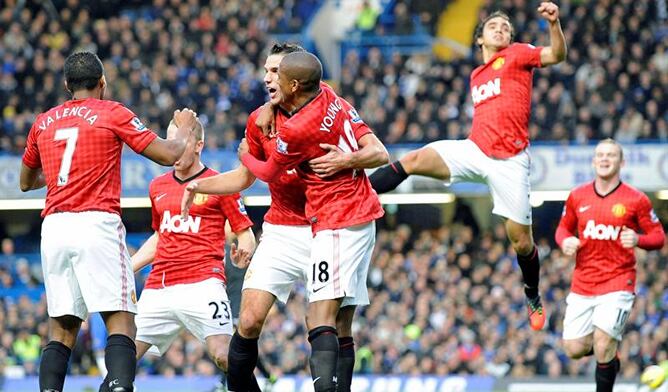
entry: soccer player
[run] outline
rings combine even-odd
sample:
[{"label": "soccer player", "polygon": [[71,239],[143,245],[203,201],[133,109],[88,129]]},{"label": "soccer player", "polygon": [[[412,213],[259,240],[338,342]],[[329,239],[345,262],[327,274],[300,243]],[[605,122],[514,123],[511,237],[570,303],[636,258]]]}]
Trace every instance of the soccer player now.
[{"label": "soccer player", "polygon": [[591,354],[595,355],[597,362],[595,374],[597,392],[611,392],[620,364],[616,351],[635,298],[636,274],[634,248],[639,247],[647,250],[660,249],[665,241],[665,234],[647,196],[635,188],[622,182],[620,178],[620,170],[624,163],[622,147],[611,139],[605,139],[596,145],[593,161],[595,180],[573,189],[568,197],[555,237],[563,252],[569,256],[576,255],[576,263],[570,293],[566,300],[567,305],[563,326],[564,348],[569,357],[577,359]]},{"label": "soccer player", "polygon": [[136,365],[134,339],[136,330],[134,320],[136,311],[133,273],[125,243],[125,230],[120,215],[120,160],[124,142],[135,151],[161,164],[172,165],[185,150],[187,137],[196,124],[195,113],[189,110],[175,111],[174,120],[179,126],[175,139],[165,140],[148,130],[132,112],[119,103],[103,99],[106,87],[102,63],[94,53],[80,52],[69,55],[64,64],[65,87],[72,95],[72,99],[39,115],[29,133],[20,176],[20,189],[25,191],[47,187],[46,205],[42,213],[44,220],[42,227],[41,254],[49,317],[49,342],[43,350],[40,364],[39,381],[41,391],[62,391],[70,355],[82,322],[90,312],[101,312],[109,334],[105,354],[105,361],[114,392],[132,391]]},{"label": "soccer player", "polygon": [[204,129],[198,119],[195,130],[189,139],[184,153],[174,165],[174,170],[155,178],[150,184],[149,193],[151,201],[153,234],[131,258],[134,273],[151,263],[153,267],[147,279],[138,303],[137,328],[137,359],[141,358],[153,345],[162,356],[182,330],[186,329],[206,345],[209,354],[215,363],[223,372],[227,372],[227,358],[229,344],[233,330],[232,311],[226,291],[226,279],[224,267],[225,228],[227,221],[237,237],[239,246],[232,244],[231,255],[233,263],[241,268],[246,267],[255,248],[255,237],[251,229],[252,225],[239,194],[226,196],[197,194],[189,217],[181,220],[180,209],[184,189],[191,180],[210,177],[218,173],[201,163],[201,153],[204,146]]},{"label": "soccer player", "polygon": [[483,182],[489,186],[494,204],[493,212],[505,218],[506,231],[516,253],[523,277],[530,327],[535,330],[543,329],[546,317],[539,295],[539,258],[532,234],[529,178],[530,168],[528,130],[533,68],[552,65],[563,61],[566,55],[565,41],[559,20],[559,8],[551,2],[543,2],[538,8],[539,14],[549,22],[551,47],[537,47],[521,43],[513,43],[514,29],[507,15],[498,11],[491,14],[480,23],[476,30],[475,39],[482,52],[484,63],[472,72],[470,81],[474,114],[470,138],[463,140],[444,140],[431,143],[420,149],[410,152],[399,160],[374,172],[370,177],[372,185],[379,194],[393,190],[410,175],[421,175],[443,180],[446,184],[464,181]]},{"label": "soccer player", "polygon": [[[278,181],[268,184],[272,200],[270,208],[266,215],[261,240],[252,260],[244,282],[238,328],[232,339],[230,348],[228,380],[230,389],[236,391],[247,391],[247,385],[258,358],[258,339],[267,316],[274,302],[278,300],[285,303],[295,282],[299,280],[306,282],[311,266],[310,258],[312,235],[310,223],[305,216],[305,185],[295,171],[285,171]],[[336,146],[324,144],[327,154],[311,161],[315,171],[325,176],[349,168],[377,167],[387,161],[387,153],[381,142],[371,133],[365,133],[357,141],[361,149],[355,152],[343,153]],[[184,195],[184,214],[196,193],[230,193],[237,192],[250,186],[256,178],[243,165],[235,170],[202,180],[192,181]],[[343,318],[339,317],[336,322],[339,333],[339,357],[337,376],[340,391],[349,390],[354,366],[354,345],[352,332],[347,329]],[[276,149],[276,133],[265,134],[254,124],[264,108],[259,108],[248,117],[246,136],[250,154],[263,161],[268,159]],[[280,103],[280,92],[275,85],[279,63],[287,53],[304,52],[301,47],[289,44],[278,44],[273,46],[265,63],[265,81],[270,97],[270,104],[279,107]],[[345,298],[342,307],[350,309],[340,314],[352,316],[355,305],[366,305],[364,298]],[[276,125],[280,127],[289,117],[288,112],[279,108],[275,116]],[[319,165],[329,164],[327,170],[320,170]],[[357,127],[362,125],[361,121],[353,125]],[[322,88],[330,88],[323,84]]]},{"label": "soccer player", "polygon": [[[309,298],[306,321],[312,350],[309,362],[315,391],[335,391],[337,387],[337,368],[339,344],[337,338],[337,325],[342,325],[341,334],[349,337],[355,306],[340,307],[347,298],[368,303],[366,280],[371,254],[375,240],[375,220],[384,214],[379,201],[363,171],[347,168],[323,179],[309,167],[308,161],[326,155],[320,144],[334,145],[347,152],[358,150],[357,140],[371,132],[353,108],[330,89],[321,87],[322,67],[318,59],[310,53],[296,52],[284,56],[279,65],[275,85],[281,107],[289,112],[290,118],[279,127],[275,149],[265,162],[248,153],[248,145],[243,140],[239,149],[240,160],[256,177],[269,183],[277,181],[285,170],[296,170],[306,185],[306,216],[311,225],[314,236],[311,246],[311,268],[308,272],[307,287]],[[344,321],[337,324],[337,317]]]}]

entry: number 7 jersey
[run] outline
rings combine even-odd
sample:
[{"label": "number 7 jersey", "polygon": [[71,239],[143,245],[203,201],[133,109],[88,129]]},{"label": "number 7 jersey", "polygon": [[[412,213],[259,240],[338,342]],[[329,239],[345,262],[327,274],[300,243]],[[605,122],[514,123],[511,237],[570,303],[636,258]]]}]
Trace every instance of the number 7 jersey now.
[{"label": "number 7 jersey", "polygon": [[139,154],[158,136],[145,127],[132,111],[115,101],[86,98],[88,99],[70,100],[39,115],[32,127],[28,136],[22,163],[33,169],[42,168],[47,187],[46,204],[41,216],[61,212],[103,211],[120,214],[120,197],[121,189],[120,166],[123,143],[127,144]]},{"label": "number 7 jersey", "polygon": [[384,214],[376,193],[372,188],[364,170],[346,169],[326,178],[321,178],[310,169],[307,161],[325,155],[326,151],[319,145],[323,143],[337,146],[341,151],[350,152],[358,150],[357,140],[372,132],[349,103],[339,97],[329,87],[322,87],[320,93],[295,113],[279,128],[273,158],[282,166],[288,169],[295,169],[306,185],[306,217],[311,224],[314,233],[321,230],[345,228],[373,221]]}]

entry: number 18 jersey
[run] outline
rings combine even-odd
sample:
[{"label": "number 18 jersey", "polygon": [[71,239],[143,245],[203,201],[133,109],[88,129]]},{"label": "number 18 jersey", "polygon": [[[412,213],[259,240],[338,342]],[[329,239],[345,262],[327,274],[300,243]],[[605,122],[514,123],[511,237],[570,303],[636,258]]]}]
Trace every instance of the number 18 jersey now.
[{"label": "number 18 jersey", "polygon": [[68,101],[38,116],[29,133],[23,160],[24,164],[33,169],[42,168],[47,188],[46,205],[42,213],[43,217],[52,213],[63,212],[102,211],[120,214],[120,195],[121,191],[120,166],[123,143],[127,144],[139,154],[158,136],[145,127],[132,111],[115,101],[88,98]]}]

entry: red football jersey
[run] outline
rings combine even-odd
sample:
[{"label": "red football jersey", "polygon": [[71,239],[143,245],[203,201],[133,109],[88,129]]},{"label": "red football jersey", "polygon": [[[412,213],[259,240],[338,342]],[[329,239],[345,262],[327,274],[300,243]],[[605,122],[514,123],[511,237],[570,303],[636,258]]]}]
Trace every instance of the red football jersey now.
[{"label": "red football jersey", "polygon": [[349,152],[358,150],[357,140],[372,131],[363,121],[351,105],[328,88],[322,88],[320,93],[311,101],[295,113],[279,127],[275,151],[273,155],[276,162],[283,167],[297,170],[306,185],[306,216],[311,224],[314,232],[327,229],[338,229],[373,221],[384,214],[378,198],[363,170],[344,170],[324,179],[317,176],[308,165],[309,160],[325,155],[325,151],[320,147],[320,143],[336,145],[342,150]]},{"label": "red football jersey", "polygon": [[[569,236],[577,236],[581,243],[576,256],[576,264],[571,287],[572,292],[583,295],[598,295],[616,291],[634,292],[636,277],[634,249],[623,248],[619,239],[623,225],[645,236],[664,236],[663,229],[659,220],[653,210],[649,199],[645,194],[633,187],[622,183],[614,190],[605,196],[600,195],[595,191],[594,183],[590,182],[574,189],[567,199],[557,233],[557,240],[559,244]],[[640,241],[637,246],[643,246]]]},{"label": "red football jersey", "polygon": [[537,47],[527,44],[516,43],[498,52],[485,64],[478,67],[472,72],[470,80],[472,99],[474,110],[471,133],[469,137],[486,155],[496,158],[508,158],[516,155],[529,145],[528,127],[530,117],[533,68],[541,66],[540,55],[542,47]]},{"label": "red football jersey", "polygon": [[41,216],[59,212],[78,212],[94,210],[120,214],[120,200],[121,186],[120,171],[121,154],[124,142],[139,154],[158,136],[143,125],[134,113],[118,102],[88,98],[89,99],[70,100],[38,116],[29,133],[23,160],[24,165],[34,169],[42,168],[47,184],[46,204]]},{"label": "red football jersey", "polygon": [[[271,196],[271,205],[263,220],[276,225],[310,225],[305,216],[305,206],[306,202],[305,191],[305,185],[296,172],[296,170],[287,171],[276,181],[268,184]],[[246,129],[246,138],[249,149],[249,153],[259,160],[266,161],[276,149],[276,136],[265,136],[261,129],[254,124],[261,110],[259,107],[248,118]],[[275,117],[275,125],[277,130],[288,118],[284,111],[278,110]]]},{"label": "red football jersey", "polygon": [[219,173],[211,169],[205,168],[197,174],[182,181],[178,179],[173,171],[164,174],[154,179],[150,184],[149,191],[152,207],[152,227],[158,234],[158,243],[152,269],[146,282],[146,288],[158,288],[177,284],[198,282],[213,277],[225,280],[224,265],[225,223],[229,220],[232,231],[239,232],[251,227],[252,223],[246,213],[245,207],[239,195],[196,195],[187,221],[180,218],[182,196],[188,183],[198,178],[205,178]]}]

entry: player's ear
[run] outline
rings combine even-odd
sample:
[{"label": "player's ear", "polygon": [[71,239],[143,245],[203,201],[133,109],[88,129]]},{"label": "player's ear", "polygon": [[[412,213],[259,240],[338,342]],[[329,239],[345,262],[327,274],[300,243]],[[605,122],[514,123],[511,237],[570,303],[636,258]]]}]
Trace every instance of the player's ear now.
[{"label": "player's ear", "polygon": [[195,152],[200,155],[204,147],[204,142],[203,140],[199,140],[198,142],[197,140],[195,147]]},{"label": "player's ear", "polygon": [[63,83],[64,83],[64,87],[67,92],[71,94],[73,93],[69,88],[66,80],[64,80]]},{"label": "player's ear", "polygon": [[99,83],[99,87],[104,90],[105,89],[106,89],[107,84],[105,76],[104,75],[100,78]]}]

